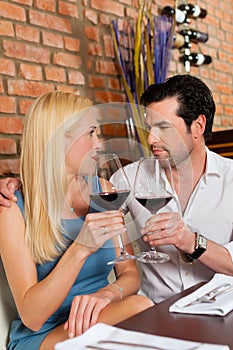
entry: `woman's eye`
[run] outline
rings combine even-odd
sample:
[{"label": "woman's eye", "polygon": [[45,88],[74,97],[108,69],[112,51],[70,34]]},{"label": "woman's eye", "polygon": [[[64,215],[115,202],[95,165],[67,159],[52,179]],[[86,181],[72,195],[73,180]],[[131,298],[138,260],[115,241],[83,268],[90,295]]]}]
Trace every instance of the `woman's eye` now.
[{"label": "woman's eye", "polygon": [[96,129],[97,128],[92,128],[94,129],[91,129],[89,133],[91,136],[95,133]]}]

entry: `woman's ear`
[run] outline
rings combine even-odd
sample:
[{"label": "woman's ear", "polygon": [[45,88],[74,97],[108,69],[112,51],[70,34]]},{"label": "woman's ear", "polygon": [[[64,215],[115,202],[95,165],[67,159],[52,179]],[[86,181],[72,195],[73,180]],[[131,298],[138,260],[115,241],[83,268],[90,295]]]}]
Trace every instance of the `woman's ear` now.
[{"label": "woman's ear", "polygon": [[206,124],[206,119],[205,115],[201,115],[203,114],[199,115],[197,119],[193,121],[192,125],[191,126],[192,133],[194,137],[194,139],[197,139],[203,136],[205,130]]}]

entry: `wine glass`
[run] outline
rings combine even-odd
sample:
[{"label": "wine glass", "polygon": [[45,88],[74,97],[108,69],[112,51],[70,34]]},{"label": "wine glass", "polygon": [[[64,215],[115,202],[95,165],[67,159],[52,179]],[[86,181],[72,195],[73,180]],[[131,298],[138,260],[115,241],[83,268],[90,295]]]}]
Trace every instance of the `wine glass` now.
[{"label": "wine glass", "polygon": [[[102,211],[119,210],[129,195],[131,190],[129,182],[127,177],[122,166],[118,157],[116,154],[100,154],[92,158],[90,166],[91,171],[89,173],[88,178],[89,190],[91,202],[91,207],[97,211],[101,212]],[[135,259],[135,257],[126,252],[123,244],[122,237],[118,234],[118,240],[120,248],[120,255],[114,260],[107,263],[109,265],[128,260]],[[110,177],[117,171],[119,175],[119,182],[117,187],[110,182]]]},{"label": "wine glass", "polygon": [[[133,194],[136,200],[144,207],[149,210],[152,215],[156,214],[158,210],[159,210],[168,204],[170,200],[174,197],[173,183],[170,163],[168,158],[144,157],[139,160],[139,161],[135,179],[134,184]],[[166,262],[171,258],[167,254],[160,252],[156,251],[155,247],[151,247],[150,251],[146,252],[141,252],[136,255],[136,259],[141,262],[148,263],[162,263]],[[168,178],[170,181],[169,183]]]}]

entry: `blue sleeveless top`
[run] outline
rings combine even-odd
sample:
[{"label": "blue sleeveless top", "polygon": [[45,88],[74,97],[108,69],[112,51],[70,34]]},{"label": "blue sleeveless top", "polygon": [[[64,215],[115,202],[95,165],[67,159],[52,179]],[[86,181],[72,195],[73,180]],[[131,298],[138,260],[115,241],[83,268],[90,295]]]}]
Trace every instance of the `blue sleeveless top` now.
[{"label": "blue sleeveless top", "polygon": [[[38,350],[43,340],[47,335],[52,330],[61,324],[65,322],[68,318],[71,305],[74,296],[79,295],[90,294],[95,292],[109,284],[108,280],[108,276],[113,266],[108,266],[107,262],[115,259],[115,251],[112,240],[109,240],[99,249],[88,257],[70,291],[63,303],[51,317],[45,322],[40,330],[36,332],[34,332],[24,326],[20,318],[12,322],[10,333],[10,341],[7,348],[9,350],[23,350],[27,349],[32,350]],[[62,220],[62,224],[66,232],[65,236],[68,242],[67,246],[69,246],[77,236],[83,224],[85,217]],[[60,257],[54,260],[41,265],[37,264],[37,268],[38,282],[44,279],[56,265],[60,258]],[[16,195],[18,199],[17,203],[23,215],[24,213],[24,204],[21,192],[17,191]],[[54,297],[56,297],[56,290],[54,290]],[[94,210],[90,208],[90,212],[94,212]]]}]

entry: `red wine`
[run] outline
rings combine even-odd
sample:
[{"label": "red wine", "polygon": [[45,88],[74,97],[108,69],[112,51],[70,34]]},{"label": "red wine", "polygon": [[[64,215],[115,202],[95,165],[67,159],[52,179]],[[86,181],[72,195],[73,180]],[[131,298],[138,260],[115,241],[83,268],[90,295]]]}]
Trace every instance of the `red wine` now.
[{"label": "red wine", "polygon": [[92,202],[91,204],[93,209],[100,211],[112,210],[116,210],[120,209],[120,208],[127,198],[130,193],[130,191],[126,190],[121,190],[123,191],[111,192],[104,192],[100,193],[92,194],[90,196]]},{"label": "red wine", "polygon": [[136,197],[136,200],[143,206],[147,209],[153,214],[154,214],[160,209],[167,205],[169,201],[173,198],[172,196],[168,197],[152,197],[154,196],[148,197],[143,196],[141,197]]}]

